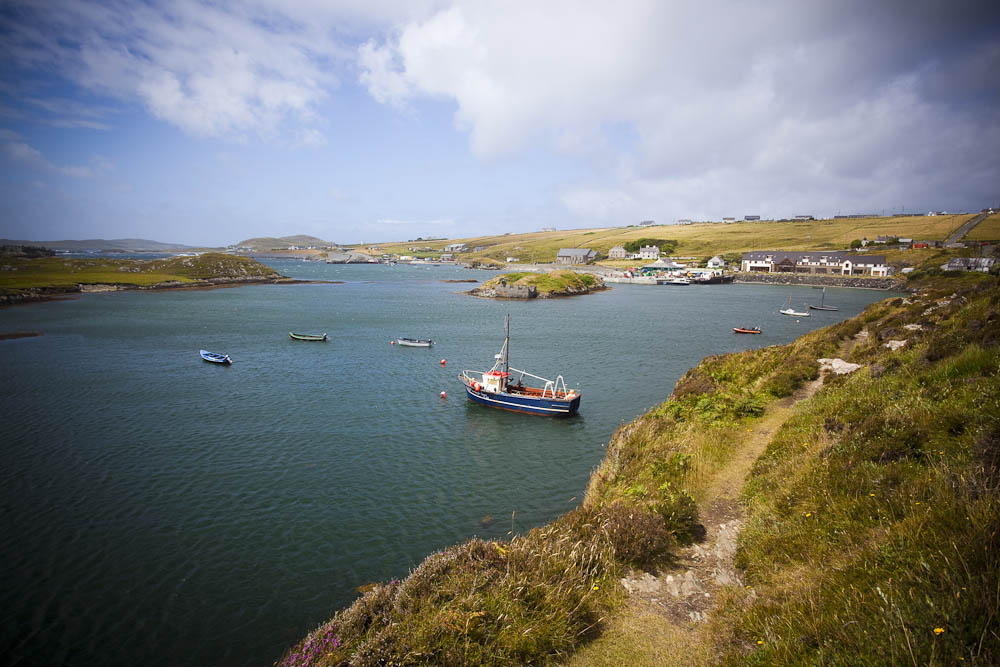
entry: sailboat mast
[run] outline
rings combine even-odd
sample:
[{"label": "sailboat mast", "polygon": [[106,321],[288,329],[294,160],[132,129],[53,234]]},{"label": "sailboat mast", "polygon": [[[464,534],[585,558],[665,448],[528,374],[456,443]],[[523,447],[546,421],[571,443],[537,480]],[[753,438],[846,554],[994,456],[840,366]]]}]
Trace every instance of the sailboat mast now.
[{"label": "sailboat mast", "polygon": [[502,381],[505,387],[509,371],[509,312],[506,316],[505,327],[505,341],[504,350],[505,354],[504,361],[504,375]]}]

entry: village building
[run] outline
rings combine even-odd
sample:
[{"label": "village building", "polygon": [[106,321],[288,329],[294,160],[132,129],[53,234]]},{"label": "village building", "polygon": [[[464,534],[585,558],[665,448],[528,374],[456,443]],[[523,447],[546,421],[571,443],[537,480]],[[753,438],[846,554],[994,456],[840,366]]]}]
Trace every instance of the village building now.
[{"label": "village building", "polygon": [[748,272],[847,275],[886,276],[891,275],[892,269],[886,263],[885,256],[850,254],[844,251],[822,251],[800,252],[768,251],[756,251],[742,254],[741,271]]},{"label": "village building", "polygon": [[954,271],[972,271],[989,272],[992,267],[996,264],[996,258],[992,257],[960,257],[956,258],[951,258],[947,264],[941,267],[943,270]]},{"label": "village building", "polygon": [[658,246],[642,246],[639,253],[640,259],[646,259],[655,260],[659,258],[660,254],[660,250]]},{"label": "village building", "polygon": [[576,264],[589,264],[597,259],[598,254],[594,249],[571,248],[562,248],[557,252],[556,263],[571,265]]},{"label": "village building", "polygon": [[608,258],[613,260],[616,259],[628,259],[628,253],[625,248],[621,245],[617,245],[612,248],[608,251]]},{"label": "village building", "polygon": [[707,265],[708,268],[725,268],[727,265],[726,261],[717,255],[708,260]]}]

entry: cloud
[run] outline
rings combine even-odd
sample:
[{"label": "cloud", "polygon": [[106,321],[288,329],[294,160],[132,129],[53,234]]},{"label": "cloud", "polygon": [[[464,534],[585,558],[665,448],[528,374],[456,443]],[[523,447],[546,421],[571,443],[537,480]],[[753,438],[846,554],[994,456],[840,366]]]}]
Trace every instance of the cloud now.
[{"label": "cloud", "polygon": [[161,5],[114,0],[102,3],[87,1],[39,3],[18,7],[0,15],[0,26],[7,36],[0,53],[26,71],[48,72],[64,77],[88,91],[130,103],[139,102],[155,116],[196,136],[237,137],[251,132],[270,136],[289,118],[308,126],[317,120],[317,108],[340,83],[335,71],[354,56],[330,37],[335,16],[314,5],[319,23],[303,12],[305,5],[285,10],[276,3],[216,3],[182,0]]},{"label": "cloud", "polygon": [[[614,5],[592,2],[510,0],[504,3],[459,3],[403,25],[383,41],[369,40],[359,50],[360,81],[377,101],[402,107],[421,97],[454,101],[456,125],[468,133],[471,150],[482,159],[498,159],[540,149],[587,160],[593,176],[566,187],[560,200],[572,215],[600,222],[623,222],[622,216],[661,218],[733,215],[747,208],[770,208],[775,215],[830,212],[842,207],[928,206],[934,201],[977,203],[995,195],[995,183],[1000,181],[1000,79],[991,75],[1000,62],[1000,6],[967,1],[943,5],[933,2],[778,2],[765,6],[733,1],[712,3],[635,0]],[[624,126],[635,141],[623,141],[611,128]],[[968,165],[945,174],[944,165]]]},{"label": "cloud", "polygon": [[86,179],[102,176],[113,169],[113,164],[105,157],[98,155],[92,157],[89,165],[79,166],[61,166],[52,163],[37,149],[27,143],[18,135],[10,130],[0,129],[0,140],[3,151],[10,160],[24,164],[34,169],[62,174],[73,178]]}]

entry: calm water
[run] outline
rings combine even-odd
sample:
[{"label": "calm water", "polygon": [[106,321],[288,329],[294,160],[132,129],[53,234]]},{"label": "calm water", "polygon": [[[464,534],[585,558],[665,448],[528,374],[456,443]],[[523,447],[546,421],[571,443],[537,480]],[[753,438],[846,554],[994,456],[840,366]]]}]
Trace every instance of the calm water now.
[{"label": "calm water", "polygon": [[[842,308],[798,321],[776,314],[791,291],[795,306],[820,298],[818,290],[749,285],[672,287],[622,286],[597,295],[546,302],[498,302],[463,295],[472,286],[442,280],[490,275],[451,267],[349,266],[273,261],[286,276],[347,281],[343,284],[248,287],[213,291],[103,294],[0,311],[0,332],[41,331],[42,337],[0,341],[2,575],[0,652],[10,664],[264,665],[354,597],[359,584],[403,577],[429,553],[474,535],[491,538],[542,523],[576,506],[613,430],[665,398],[681,373],[707,355],[788,341],[813,328],[854,315],[885,292],[827,289],[827,301]],[[486,369],[503,341],[503,316],[511,312],[511,360],[516,367],[549,377],[561,374],[584,394],[578,418],[551,420],[502,412],[468,403],[456,377],[462,368]],[[389,345],[395,335],[435,339],[431,350]],[[231,354],[231,367],[206,364],[197,356],[200,348]],[[292,342],[288,330],[329,333],[326,344]],[[735,336],[736,325],[761,325],[761,336]],[[497,519],[488,529],[479,522],[488,515]]]}]

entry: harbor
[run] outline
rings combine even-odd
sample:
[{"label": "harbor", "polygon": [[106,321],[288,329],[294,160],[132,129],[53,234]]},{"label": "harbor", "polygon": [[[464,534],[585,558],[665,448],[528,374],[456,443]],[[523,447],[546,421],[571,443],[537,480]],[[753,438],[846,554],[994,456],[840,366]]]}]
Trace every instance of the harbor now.
[{"label": "harbor", "polygon": [[[614,429],[665,399],[682,373],[706,356],[781,343],[854,315],[884,292],[827,289],[826,300],[842,309],[797,322],[776,312],[792,289],[795,303],[821,296],[808,288],[761,285],[707,285],[694,289],[645,289],[624,284],[580,299],[505,301],[472,298],[450,280],[482,279],[484,273],[451,266],[343,265],[283,260],[271,263],[282,274],[314,284],[263,285],[215,291],[109,292],[0,311],[0,334],[26,330],[44,335],[6,340],[0,363],[0,394],[9,415],[0,428],[9,461],[2,478],[8,520],[0,542],[10,578],[1,598],[20,633],[7,644],[41,664],[267,664],[355,596],[360,585],[403,577],[428,554],[473,536],[492,540],[537,526],[577,505]],[[577,415],[551,420],[470,403],[457,376],[462,368],[484,370],[500,346],[507,312],[511,314],[512,365],[552,378],[559,374],[582,398]],[[400,335],[434,339],[430,350],[390,345]],[[199,348],[227,354],[233,363],[217,365],[199,359]],[[326,343],[291,341],[289,331],[328,336]],[[733,326],[761,325],[761,335],[734,336]],[[666,312],[684,327],[661,326],[656,314]]]}]

